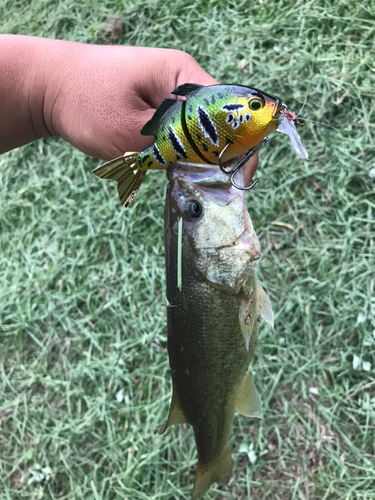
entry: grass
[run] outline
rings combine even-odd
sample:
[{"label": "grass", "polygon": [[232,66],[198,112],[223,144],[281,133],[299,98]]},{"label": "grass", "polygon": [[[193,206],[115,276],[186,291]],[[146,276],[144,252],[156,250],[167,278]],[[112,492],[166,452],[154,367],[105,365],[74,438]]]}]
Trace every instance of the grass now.
[{"label": "grass", "polygon": [[[189,52],[218,80],[253,85],[280,97],[296,112],[305,103],[302,115],[307,123],[301,134],[312,159],[306,163],[296,158],[286,137],[275,133],[261,154],[260,182],[246,200],[264,252],[258,274],[272,301],[276,316],[275,331],[263,325],[255,358],[251,366],[264,403],[264,417],[260,424],[236,415],[231,439],[234,461],[234,475],[229,487],[213,487],[204,499],[294,499],[375,500],[375,246],[374,125],[374,5],[347,0],[223,2],[219,0],[183,2],[105,0],[98,2],[0,0],[3,32],[29,34],[96,43],[116,43],[180,48]],[[122,210],[112,184],[100,182],[90,172],[99,163],[81,154],[62,141],[51,138],[0,156],[0,499],[168,500],[189,498],[196,455],[192,431],[181,426],[160,437],[154,429],[166,418],[171,390],[167,353],[164,289],[163,211],[166,177],[149,173],[132,209]],[[123,34],[112,31],[114,17],[124,20]],[[251,446],[258,459],[252,465],[246,452]]]}]

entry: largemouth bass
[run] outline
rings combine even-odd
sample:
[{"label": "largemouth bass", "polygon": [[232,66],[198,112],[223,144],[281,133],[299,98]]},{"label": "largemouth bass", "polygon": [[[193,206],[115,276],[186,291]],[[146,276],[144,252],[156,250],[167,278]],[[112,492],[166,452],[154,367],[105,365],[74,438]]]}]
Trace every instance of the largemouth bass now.
[{"label": "largemouth bass", "polygon": [[168,98],[163,101],[150,121],[143,128],[140,134],[154,136],[153,144],[141,152],[129,152],[101,166],[92,172],[100,178],[117,180],[118,192],[122,204],[126,207],[132,202],[143,180],[145,173],[151,169],[166,169],[177,161],[204,164],[218,164],[235,158],[258,147],[270,132],[276,129],[289,135],[294,125],[280,127],[281,123],[294,120],[294,116],[278,98],[271,96],[260,90],[240,85],[223,85],[203,86],[189,83],[180,86],[170,93],[186,98],[185,100]]},{"label": "largemouth bass", "polygon": [[[268,297],[257,282],[256,269],[260,255],[260,246],[244,202],[244,192],[233,187],[227,175],[208,165],[187,165],[181,163],[168,170],[169,183],[165,211],[165,237],[168,313],[168,349],[173,385],[173,393],[169,415],[166,423],[158,431],[163,432],[172,424],[188,423],[193,426],[198,455],[198,463],[192,499],[197,500],[214,482],[227,483],[231,477],[232,463],[228,439],[235,411],[251,417],[261,418],[261,400],[248,370],[257,344],[260,316],[273,326],[273,314]],[[242,171],[239,179],[243,186]]]}]

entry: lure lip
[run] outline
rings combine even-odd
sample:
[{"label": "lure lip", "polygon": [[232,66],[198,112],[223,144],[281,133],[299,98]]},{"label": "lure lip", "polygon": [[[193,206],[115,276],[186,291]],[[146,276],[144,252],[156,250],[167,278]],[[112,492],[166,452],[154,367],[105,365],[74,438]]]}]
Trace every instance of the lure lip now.
[{"label": "lure lip", "polygon": [[301,138],[298,133],[295,124],[296,120],[298,124],[298,119],[295,113],[290,111],[286,107],[281,110],[277,120],[278,124],[277,131],[284,134],[288,135],[291,141],[292,146],[299,157],[305,160],[309,159],[308,158],[308,153],[302,142]]},{"label": "lure lip", "polygon": [[285,103],[280,103],[278,111],[278,114],[276,118],[279,119],[283,116],[284,116],[289,120],[287,121],[292,121],[296,123],[300,126],[304,126],[306,122],[298,120],[298,117],[295,112],[290,111],[288,107]]}]

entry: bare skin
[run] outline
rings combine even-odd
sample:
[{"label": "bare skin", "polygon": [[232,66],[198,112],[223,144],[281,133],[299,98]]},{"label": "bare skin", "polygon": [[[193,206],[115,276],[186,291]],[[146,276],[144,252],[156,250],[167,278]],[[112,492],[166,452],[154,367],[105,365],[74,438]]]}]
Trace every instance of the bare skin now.
[{"label": "bare skin", "polygon": [[[153,138],[141,136],[140,130],[151,117],[160,103],[178,86],[187,82],[209,85],[218,83],[188,54],[178,50],[120,46],[103,46],[14,35],[0,35],[0,116],[0,154],[38,139],[54,136],[59,136],[88,155],[106,160],[120,156],[126,151],[140,151],[151,144]],[[258,159],[257,155],[249,161],[245,168],[245,176],[247,181],[252,177],[257,167]]]}]

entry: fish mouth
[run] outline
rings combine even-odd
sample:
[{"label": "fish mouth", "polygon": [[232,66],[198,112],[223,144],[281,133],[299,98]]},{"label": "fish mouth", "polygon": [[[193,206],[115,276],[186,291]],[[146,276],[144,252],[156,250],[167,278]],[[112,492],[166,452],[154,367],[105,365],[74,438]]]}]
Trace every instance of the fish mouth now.
[{"label": "fish mouth", "polygon": [[259,241],[255,238],[248,235],[242,235],[240,238],[233,242],[216,248],[216,251],[222,255],[229,254],[239,254],[248,255],[251,261],[256,261],[260,259],[260,250]]},{"label": "fish mouth", "polygon": [[246,255],[255,261],[260,259],[261,253],[260,248],[259,241],[256,236],[252,235],[244,234],[235,240],[223,245],[214,247],[202,247],[199,249],[210,253],[214,253],[218,255],[225,256],[225,254],[240,254],[244,256]]}]

